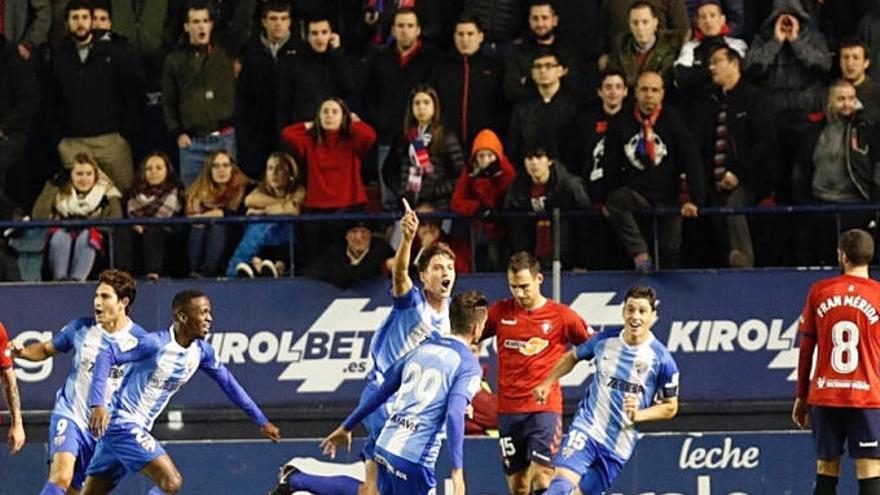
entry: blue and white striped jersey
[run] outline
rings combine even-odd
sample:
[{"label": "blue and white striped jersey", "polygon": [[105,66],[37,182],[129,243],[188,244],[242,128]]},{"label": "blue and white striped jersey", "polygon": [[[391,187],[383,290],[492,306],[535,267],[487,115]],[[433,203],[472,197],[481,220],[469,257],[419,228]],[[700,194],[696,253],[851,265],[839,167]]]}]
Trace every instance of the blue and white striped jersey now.
[{"label": "blue and white striped jersey", "polygon": [[439,314],[428,304],[422,291],[414,286],[407,293],[399,297],[393,297],[393,304],[391,312],[372,338],[370,353],[374,363],[368,379],[381,385],[384,373],[403,356],[414,349],[427,338],[444,336],[450,334],[450,323],[447,309],[444,313]]},{"label": "blue and white striped jersey", "polygon": [[[95,318],[86,318],[72,319],[52,340],[52,344],[58,353],[74,352],[71,368],[64,384],[57,392],[53,415],[61,415],[73,421],[82,429],[88,430],[90,411],[88,404],[88,395],[97,356],[112,343],[116,343],[120,349],[131,349],[135,347],[139,338],[148,334],[144,329],[131,321],[121,331],[109,333],[96,323]],[[103,405],[108,405],[123,381],[123,376],[128,366],[114,366],[109,372],[106,399]]]},{"label": "blue and white striped jersey", "polygon": [[139,340],[137,347],[126,351],[113,344],[97,358],[94,382],[89,395],[89,405],[102,404],[104,395],[104,379],[110,366],[121,363],[132,363],[119,391],[112,403],[111,424],[132,423],[149,430],[175,393],[193,376],[197,369],[202,369],[217,382],[227,396],[247,413],[252,420],[262,426],[269,422],[259,408],[246,393],[234,377],[218,359],[212,346],[203,340],[196,340],[186,349],[175,340],[173,326],[168,329],[154,332]]},{"label": "blue and white striped jersey", "polygon": [[637,431],[624,413],[624,400],[627,395],[637,394],[640,410],[652,406],[656,399],[678,397],[679,371],[673,358],[663,344],[651,335],[648,340],[636,346],[631,346],[624,342],[621,334],[623,330],[619,328],[604,331],[576,348],[576,355],[579,360],[595,360],[596,374],[588,386],[585,396],[580,403],[571,427],[583,429],[595,441],[617,455],[621,461],[627,460],[634,450],[637,440]]},{"label": "blue and white striped jersey", "polygon": [[440,434],[444,429],[448,405],[455,394],[461,396],[469,403],[480,387],[482,370],[466,344],[459,338],[453,336],[426,341],[402,359],[387,372],[386,381],[400,383],[397,392],[388,401],[390,414],[376,443],[377,447],[394,455],[432,469],[440,449]]}]

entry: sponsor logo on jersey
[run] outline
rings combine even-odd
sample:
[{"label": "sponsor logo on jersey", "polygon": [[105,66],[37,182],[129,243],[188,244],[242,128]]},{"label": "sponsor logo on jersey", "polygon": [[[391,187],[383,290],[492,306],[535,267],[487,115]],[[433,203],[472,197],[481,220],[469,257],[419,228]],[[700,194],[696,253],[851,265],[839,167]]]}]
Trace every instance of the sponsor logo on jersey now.
[{"label": "sponsor logo on jersey", "polygon": [[511,339],[505,339],[503,345],[504,348],[520,352],[523,356],[533,356],[538,354],[548,347],[550,341],[537,337],[533,337],[526,341]]},{"label": "sponsor logo on jersey", "polygon": [[510,320],[502,318],[501,321],[502,324],[507,325],[515,325],[517,324],[517,320],[515,319]]}]

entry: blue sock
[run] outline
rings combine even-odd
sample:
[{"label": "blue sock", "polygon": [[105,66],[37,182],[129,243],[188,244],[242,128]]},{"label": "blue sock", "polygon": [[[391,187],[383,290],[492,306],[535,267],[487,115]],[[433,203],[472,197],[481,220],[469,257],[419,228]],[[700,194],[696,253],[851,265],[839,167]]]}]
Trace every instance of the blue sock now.
[{"label": "blue sock", "polygon": [[163,491],[155,486],[153,486],[146,495],[168,495]]},{"label": "blue sock", "polygon": [[288,477],[289,487],[295,491],[299,490],[306,491],[321,495],[357,495],[361,482],[353,478],[346,476],[323,476],[311,475],[300,472],[297,472]]},{"label": "blue sock", "polygon": [[64,495],[66,492],[66,490],[55,484],[49,481],[47,481],[43,488],[39,493],[39,495]]},{"label": "blue sock", "polygon": [[555,477],[551,484],[544,493],[544,495],[570,495],[574,493],[575,487],[573,483],[567,479],[562,477]]}]

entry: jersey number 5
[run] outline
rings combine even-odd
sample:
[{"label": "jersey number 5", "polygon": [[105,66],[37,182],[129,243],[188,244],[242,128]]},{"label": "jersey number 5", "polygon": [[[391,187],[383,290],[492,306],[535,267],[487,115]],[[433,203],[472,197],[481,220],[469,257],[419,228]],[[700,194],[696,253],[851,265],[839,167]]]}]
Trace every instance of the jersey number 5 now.
[{"label": "jersey number 5", "polygon": [[832,326],[831,333],[833,346],[831,356],[831,364],[833,369],[840,374],[848,374],[856,370],[859,360],[858,346],[859,340],[859,327],[852,321],[843,320],[836,323]]}]

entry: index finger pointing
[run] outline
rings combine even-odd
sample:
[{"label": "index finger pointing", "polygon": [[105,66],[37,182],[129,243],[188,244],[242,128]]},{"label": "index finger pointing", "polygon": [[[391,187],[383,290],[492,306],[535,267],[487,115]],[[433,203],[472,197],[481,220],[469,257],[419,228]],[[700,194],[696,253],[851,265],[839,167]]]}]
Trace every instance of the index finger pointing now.
[{"label": "index finger pointing", "polygon": [[402,198],[402,204],[403,202],[405,212],[408,213],[412,211],[412,209],[407,199],[406,198]]}]

